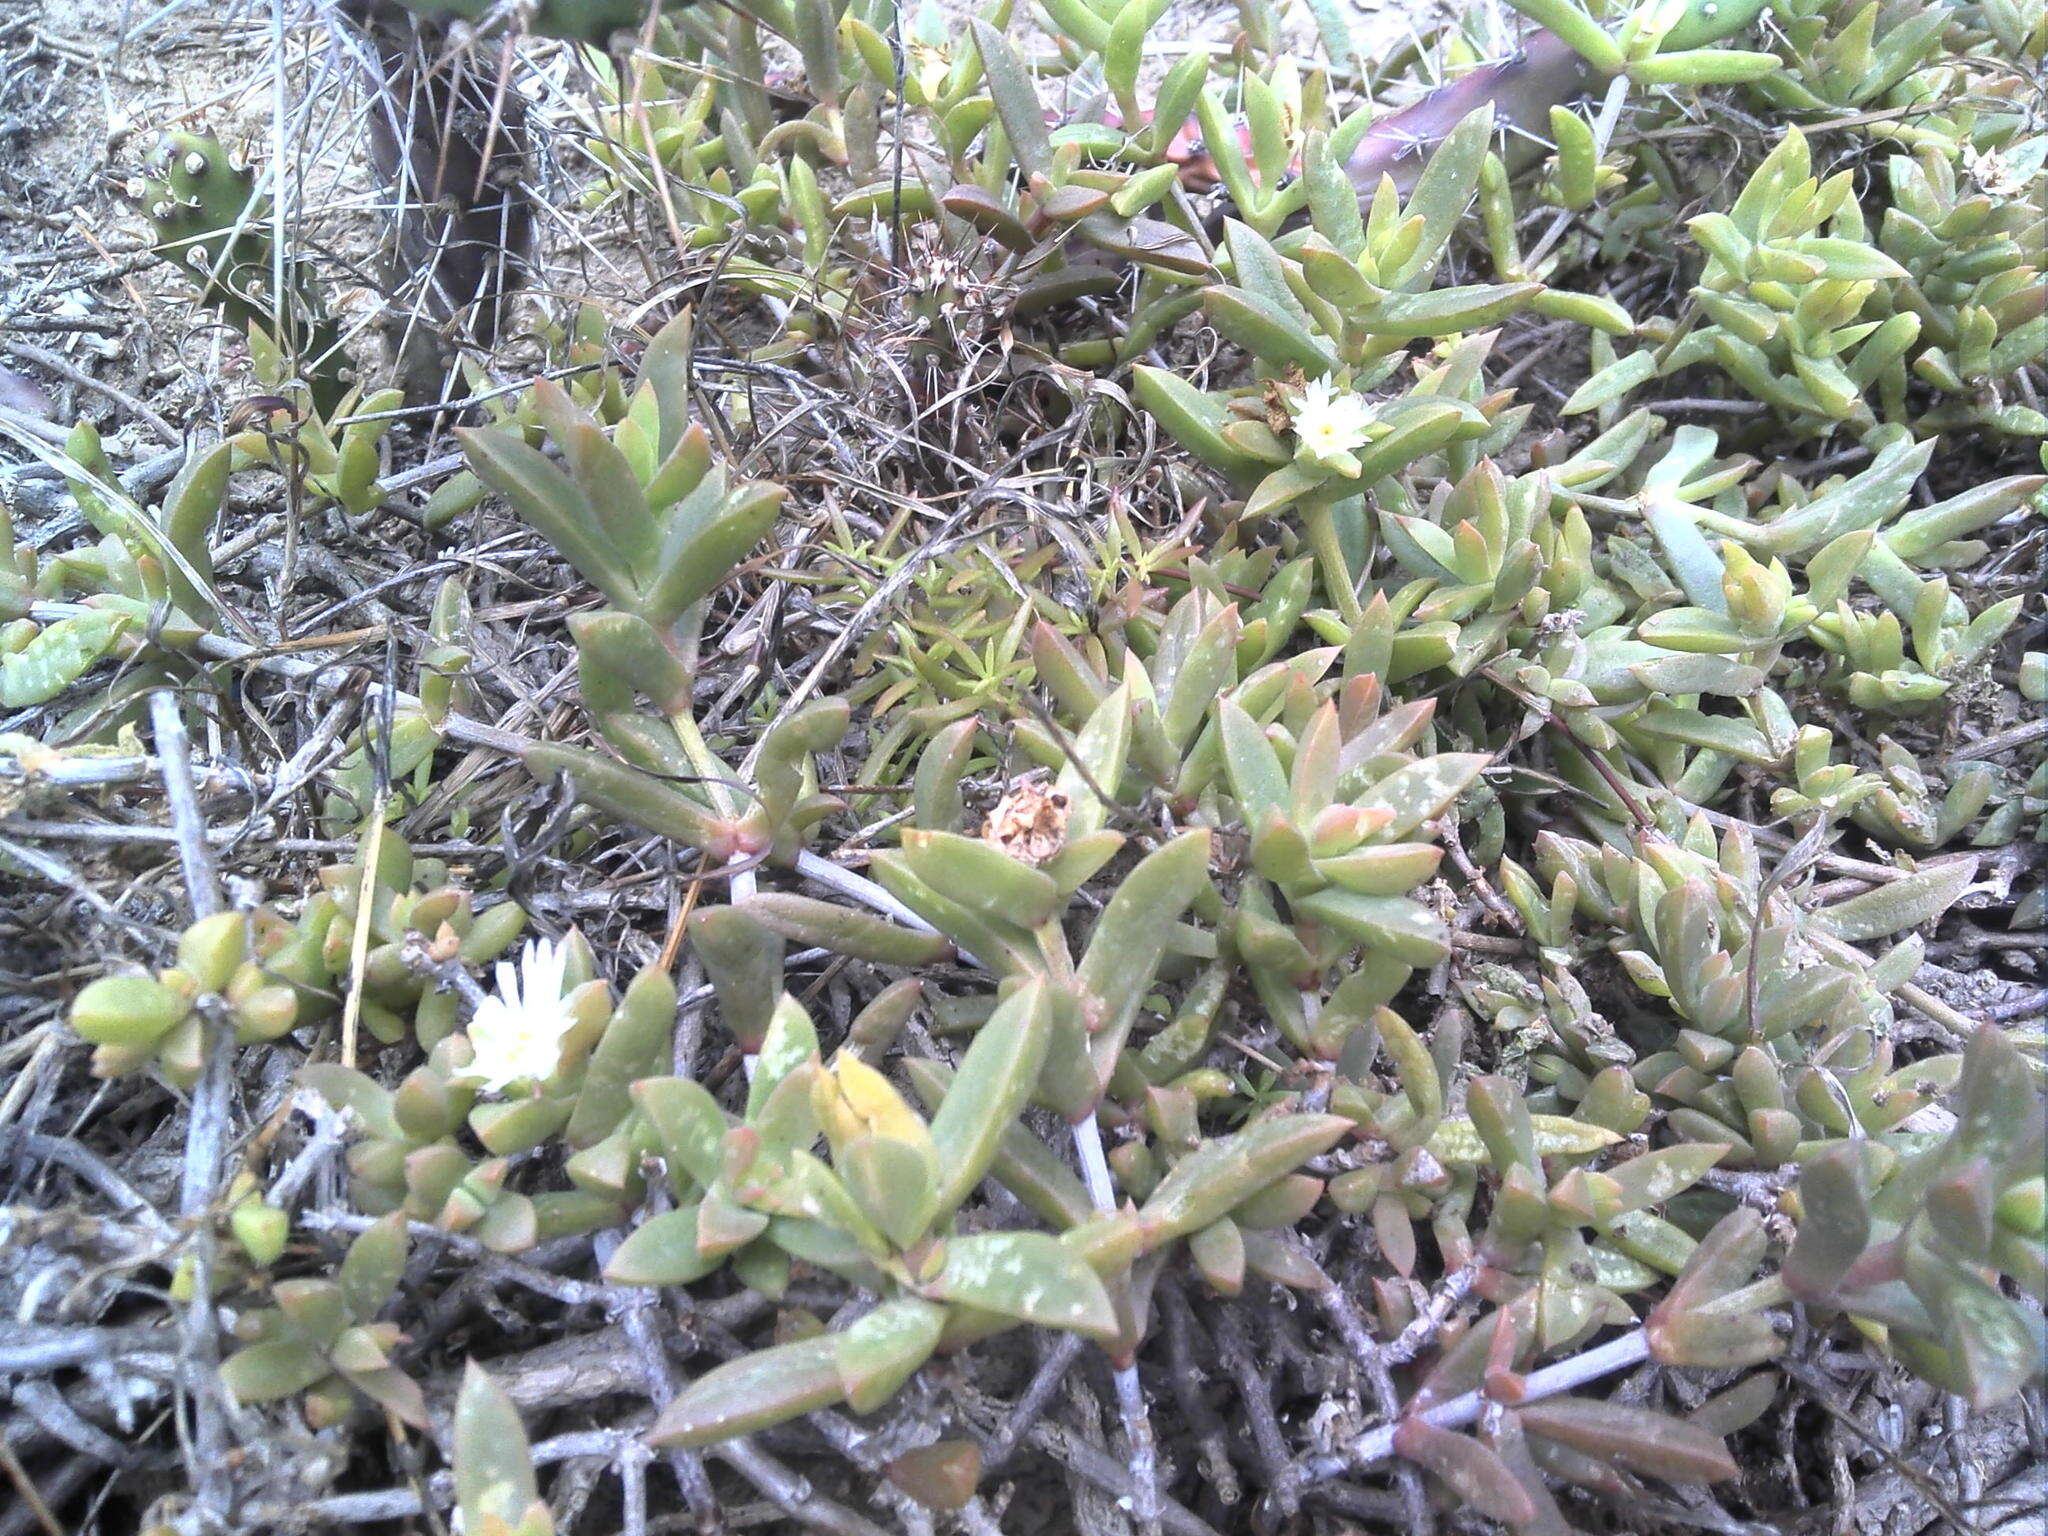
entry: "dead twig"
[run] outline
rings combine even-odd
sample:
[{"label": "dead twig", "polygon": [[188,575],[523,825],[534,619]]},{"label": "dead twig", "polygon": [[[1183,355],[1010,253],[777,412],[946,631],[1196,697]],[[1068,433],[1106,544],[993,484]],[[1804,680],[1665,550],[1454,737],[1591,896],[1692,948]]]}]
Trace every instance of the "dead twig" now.
[{"label": "dead twig", "polygon": [[[212,1374],[220,1356],[212,1282],[213,1235],[209,1211],[218,1187],[229,1129],[229,1091],[235,1037],[216,999],[199,1001],[204,1023],[203,1065],[192,1095],[180,1184],[179,1215],[193,1228],[190,1243],[193,1298],[183,1311],[186,1353],[203,1378],[192,1392],[196,1490],[201,1506],[223,1517],[228,1509],[225,1406]],[[167,803],[173,821],[188,900],[196,921],[212,917],[221,910],[220,894],[190,769],[189,744],[177,693],[165,688],[150,694],[150,710]]]}]

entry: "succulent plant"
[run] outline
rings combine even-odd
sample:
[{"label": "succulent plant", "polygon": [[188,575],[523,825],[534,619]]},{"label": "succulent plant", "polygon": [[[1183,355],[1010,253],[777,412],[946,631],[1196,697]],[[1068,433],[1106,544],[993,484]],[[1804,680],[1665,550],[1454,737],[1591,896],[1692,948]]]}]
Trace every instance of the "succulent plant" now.
[{"label": "succulent plant", "polygon": [[[302,402],[280,394],[255,401],[256,421],[233,436],[236,470],[257,463],[270,465],[296,482],[311,503],[337,506],[355,518],[364,518],[385,502],[380,446],[404,397],[396,388],[369,392],[352,387],[339,395]],[[258,375],[263,382],[287,389],[284,361],[264,337],[251,333]]]},{"label": "succulent plant", "polygon": [[[125,491],[94,428],[44,455],[93,531],[73,545],[0,525],[0,704],[27,714],[0,741],[0,858],[58,885],[69,867],[12,841],[92,791],[134,821],[160,782],[196,911],[209,850],[270,874],[272,830],[313,828],[354,855],[187,927],[174,954],[84,977],[69,1014],[103,1078],[148,1071],[196,1097],[224,1033],[314,1124],[290,1173],[258,1182],[281,1113],[199,1199],[171,1281],[187,1330],[252,1296],[221,1378],[241,1403],[294,1399],[326,1431],[370,1401],[417,1427],[429,1398],[400,1371],[443,1372],[453,1476],[393,1490],[500,1536],[544,1536],[567,1506],[536,1463],[594,1451],[617,1460],[626,1528],[643,1524],[653,1450],[702,1522],[738,1476],[799,1521],[848,1530],[811,1463],[838,1454],[917,1530],[915,1503],[985,1526],[977,1492],[1022,1442],[1124,1501],[1135,1529],[1195,1528],[1162,1502],[1200,1479],[1261,1530],[1295,1523],[1318,1483],[1374,1477],[1514,1530],[1556,1536],[1645,1488],[1743,1477],[1741,1429],[1809,1384],[1808,1351],[1856,1343],[1983,1407],[2039,1374],[2043,1272],[2038,1000],[1990,988],[2034,973],[2042,898],[2023,884],[2048,788],[2029,706],[2048,691],[2027,579],[2044,507],[2041,134],[2021,90],[2048,43],[2037,0],[1982,0],[1925,15],[1887,0],[1516,1],[1538,30],[1504,58],[1459,31],[1366,73],[1336,6],[1312,7],[1333,71],[1304,64],[1256,0],[1227,59],[1163,44],[1175,20],[1157,0],[1048,0],[949,22],[860,0],[759,0],[719,10],[419,3],[415,13],[595,45],[631,24],[639,45],[561,78],[568,219],[643,221],[682,262],[677,316],[649,332],[538,291],[510,388],[499,359],[465,359],[461,468],[435,484],[391,391],[293,387],[271,311],[313,305],[310,268],[273,250],[253,180],[206,151],[163,191],[274,392],[159,497]],[[147,695],[198,681],[224,701],[210,749],[238,765],[266,750],[242,715],[335,669],[273,657],[309,633],[260,610],[216,534],[273,470],[333,540],[389,531],[386,707],[292,748],[303,778],[230,841],[177,795],[175,730],[145,759],[132,730]],[[628,1344],[642,1416],[537,1450],[502,1352],[512,1334],[559,1335],[599,1307]],[[1122,1441],[1091,1463],[1039,1416],[1078,1350],[1103,1352]],[[546,546],[518,572],[478,559],[507,513]],[[298,1190],[334,1155],[349,1211],[304,1210]],[[294,1228],[363,1231],[333,1277]],[[1038,1384],[1006,1397],[1028,1333],[1051,1334]],[[1294,1310],[1325,1320],[1334,1360],[1303,1362]],[[1746,1478],[1745,1513],[1775,1519],[1768,1478]],[[1995,951],[1966,989],[1939,968]]]},{"label": "succulent plant", "polygon": [[450,708],[466,701],[471,611],[466,593],[458,578],[449,577],[438,588],[427,622],[428,648],[422,653],[416,689],[417,704],[394,705],[387,720],[365,725],[330,777],[332,791],[325,805],[326,820],[336,832],[364,826],[377,815],[380,780],[387,793],[381,814],[386,822],[397,820],[432,789],[435,753],[441,745]]},{"label": "succulent plant", "polygon": [[466,429],[460,434],[473,471],[563,552],[614,606],[580,620],[575,631],[583,696],[618,757],[550,745],[530,748],[526,764],[538,778],[568,773],[582,797],[609,813],[678,838],[720,859],[769,853],[788,859],[805,829],[837,803],[817,793],[807,757],[836,743],[845,730],[845,706],[825,699],[774,726],[755,753],[757,784],[743,787],[711,753],[697,728],[691,706],[693,652],[709,595],[768,532],[783,498],[781,488],[759,482],[732,484],[703,430],[688,415],[689,323],[685,316],[666,327],[647,348],[641,381],[611,436],[560,388],[544,378],[534,386],[535,411],[565,462],[559,467],[510,427]]},{"label": "succulent plant", "polygon": [[222,1383],[239,1402],[254,1404],[290,1397],[298,1398],[308,1424],[315,1429],[342,1424],[368,1403],[416,1430],[427,1427],[426,1402],[418,1384],[391,1362],[401,1334],[396,1323],[377,1320],[401,1280],[409,1244],[404,1221],[395,1217],[366,1228],[352,1243],[332,1279],[282,1280],[270,1287],[272,1306],[244,1312],[235,1323],[241,1346],[220,1365]]},{"label": "succulent plant", "polygon": [[[634,1098],[659,1140],[678,1207],[642,1223],[610,1259],[608,1277],[631,1284],[682,1284],[701,1278],[728,1258],[752,1284],[779,1290],[793,1260],[841,1273],[884,1298],[849,1329],[777,1345],[726,1364],[693,1384],[666,1411],[650,1436],[656,1444],[697,1445],[767,1427],[797,1414],[844,1401],[864,1413],[886,1401],[939,1346],[964,1343],[1020,1322],[1076,1331],[1112,1346],[1128,1337],[1121,1282],[1132,1260],[1178,1238],[1206,1232],[1349,1129],[1333,1116],[1276,1116],[1189,1155],[1130,1213],[1096,1215],[1079,1183],[1012,1123],[1072,1037],[1053,988],[1038,980],[1008,991],[954,1071],[919,1078],[938,1106],[928,1122],[881,1074],[850,1052],[824,1063],[804,1012],[785,996],[769,1025],[748,1090],[747,1117],[736,1126],[696,1082],[660,1078],[635,1085]],[[1065,1231],[952,1231],[954,1211],[991,1172]],[[829,1165],[806,1150],[821,1133],[832,1154]]]},{"label": "succulent plant", "polygon": [[65,442],[62,465],[72,497],[100,538],[97,544],[41,559],[25,546],[12,546],[24,596],[55,598],[79,594],[91,610],[40,624],[24,612],[13,620],[0,664],[0,696],[13,708],[42,703],[63,694],[105,656],[139,657],[150,644],[177,646],[218,623],[210,542],[227,490],[232,456],[225,444],[189,456],[153,511],[136,503],[115,475],[95,428],[80,422]]},{"label": "succulent plant", "polygon": [[71,1027],[94,1047],[93,1070],[106,1078],[155,1066],[169,1082],[190,1088],[204,1064],[208,1024],[217,1021],[233,1031],[237,1044],[247,1045],[281,1037],[327,1001],[311,990],[328,980],[325,971],[316,969],[319,924],[295,929],[274,914],[260,909],[255,913],[227,912],[199,920],[181,935],[176,965],[154,974],[136,973],[104,976],[82,989],[70,1008]]},{"label": "succulent plant", "polygon": [[155,150],[153,175],[142,179],[141,204],[156,233],[156,251],[197,281],[203,301],[218,308],[232,327],[249,335],[252,344],[279,348],[289,341],[292,357],[304,359],[313,398],[323,409],[332,407],[346,391],[350,367],[337,324],[328,311],[317,279],[303,258],[287,252],[280,261],[274,242],[270,196],[259,192],[254,172],[236,162],[216,137],[185,132],[166,134]]},{"label": "succulent plant", "polygon": [[[579,937],[567,945],[560,998],[535,996],[534,956],[525,961],[527,997],[512,1000],[514,1009],[546,1011],[554,1030],[541,1073],[500,1085],[485,1072],[480,1001],[463,1031],[441,1034],[428,1048],[426,1060],[392,1090],[352,1066],[319,1062],[302,1069],[302,1080],[333,1104],[351,1111],[360,1134],[349,1152],[352,1199],[373,1215],[401,1209],[409,1218],[466,1234],[494,1251],[517,1252],[549,1237],[590,1230],[616,1222],[622,1202],[642,1189],[636,1156],[648,1139],[628,1100],[629,1087],[661,1066],[675,1014],[675,987],[655,971],[642,972],[615,1002],[604,983],[591,977],[591,953]],[[566,1167],[574,1188],[525,1194],[506,1185],[516,1161],[557,1137],[574,1153]],[[500,967],[500,996],[514,992],[506,965]],[[463,1131],[488,1154],[480,1161],[467,1151]],[[453,990],[428,996],[456,1000]],[[498,1027],[526,1027],[517,1018]]]},{"label": "succulent plant", "polygon": [[516,941],[527,917],[515,902],[501,902],[478,913],[470,893],[450,883],[445,865],[414,856],[396,832],[380,837],[375,860],[329,867],[292,921],[267,906],[204,917],[181,935],[176,964],[159,972],[106,976],[82,989],[69,1012],[72,1028],[95,1046],[94,1072],[105,1077],[156,1067],[169,1081],[188,1088],[200,1070],[208,1021],[219,1020],[243,1046],[270,1041],[337,1012],[344,993],[354,991],[357,1019],[374,1040],[393,1045],[411,1036],[430,1051],[453,1030],[456,996],[435,989],[431,978],[406,952],[413,945],[435,965],[487,964]]},{"label": "succulent plant", "polygon": [[[2041,1165],[2044,1122],[2038,1068],[1989,1026],[1975,1033],[1961,1063],[1953,1129],[1947,1133],[1843,1142],[1805,1163],[1798,1189],[1803,1220],[1782,1275],[1792,1294],[1847,1310],[1915,1371],[1979,1406],[2000,1400],[2038,1374],[2047,1351],[2038,1310],[2048,1292],[2048,1248],[2044,1248]],[[1999,1278],[2008,1277],[2036,1306],[2002,1293]]]}]

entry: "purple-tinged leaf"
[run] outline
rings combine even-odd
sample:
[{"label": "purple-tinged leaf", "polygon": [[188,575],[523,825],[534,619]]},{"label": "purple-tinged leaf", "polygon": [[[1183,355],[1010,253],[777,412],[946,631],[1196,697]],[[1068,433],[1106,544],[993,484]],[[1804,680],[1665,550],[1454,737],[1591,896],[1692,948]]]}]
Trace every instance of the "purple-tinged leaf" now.
[{"label": "purple-tinged leaf", "polygon": [[1411,1416],[1396,1429],[1393,1445],[1397,1454],[1431,1472],[1472,1508],[1487,1517],[1519,1526],[1537,1519],[1537,1505],[1510,1467],[1491,1449],[1475,1439]]},{"label": "purple-tinged leaf", "polygon": [[1699,1307],[1750,1282],[1765,1253],[1766,1236],[1761,1215],[1750,1206],[1740,1206],[1721,1219],[1698,1244],[1654,1316],[1675,1316]]},{"label": "purple-tinged leaf", "polygon": [[1626,1469],[1679,1482],[1709,1482],[1736,1477],[1740,1472],[1720,1438],[1690,1423],[1628,1405],[1561,1396],[1519,1409],[1525,1430],[1581,1452],[1607,1460]]},{"label": "purple-tinged leaf", "polygon": [[970,1440],[946,1440],[909,1451],[891,1461],[884,1470],[890,1481],[925,1507],[943,1512],[960,1509],[972,1498],[980,1479],[982,1462],[979,1447]]}]

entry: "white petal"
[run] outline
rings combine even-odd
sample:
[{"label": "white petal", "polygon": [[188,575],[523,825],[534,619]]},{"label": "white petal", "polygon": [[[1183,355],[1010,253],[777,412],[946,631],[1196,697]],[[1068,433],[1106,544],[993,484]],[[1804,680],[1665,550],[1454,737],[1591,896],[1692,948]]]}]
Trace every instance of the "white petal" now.
[{"label": "white petal", "polygon": [[541,939],[528,944],[525,965],[526,996],[531,1001],[536,999],[550,1002],[562,996],[568,959],[568,945]]},{"label": "white petal", "polygon": [[479,1033],[487,1035],[504,1032],[515,1012],[502,998],[487,994],[479,1000],[468,1026],[468,1032],[472,1037],[472,1044]]},{"label": "white petal", "polygon": [[562,1039],[574,1022],[561,997],[568,956],[567,946],[544,940],[528,940],[517,963],[508,960],[497,963],[498,991],[480,998],[467,1030],[474,1059],[463,1077],[481,1083],[487,1092],[502,1092],[520,1080],[550,1078],[560,1065]]}]

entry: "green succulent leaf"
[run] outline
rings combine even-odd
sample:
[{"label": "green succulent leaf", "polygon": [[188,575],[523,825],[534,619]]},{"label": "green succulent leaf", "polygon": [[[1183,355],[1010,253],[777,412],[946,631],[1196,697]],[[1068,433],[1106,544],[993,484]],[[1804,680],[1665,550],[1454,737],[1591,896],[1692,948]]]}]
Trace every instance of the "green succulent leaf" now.
[{"label": "green succulent leaf", "polygon": [[1842,941],[1854,943],[1889,937],[1926,923],[1950,909],[1975,876],[1975,861],[1970,859],[1929,865],[1896,881],[1888,882],[1823,910],[1822,921]]},{"label": "green succulent leaf", "polygon": [[878,1306],[837,1337],[836,1359],[847,1401],[854,1412],[867,1413],[887,1402],[930,1356],[940,1340],[947,1316],[945,1308],[918,1300],[898,1300]]},{"label": "green succulent leaf", "polygon": [[833,1335],[821,1335],[759,1350],[718,1367],[695,1381],[664,1410],[645,1436],[655,1448],[694,1448],[762,1430],[845,1400],[848,1387],[839,1367],[839,1338]]},{"label": "green succulent leaf", "polygon": [[1291,904],[1298,915],[1325,926],[1348,942],[1416,968],[1433,966],[1449,954],[1449,932],[1442,920],[1421,903],[1405,897],[1362,895],[1352,890],[1328,889],[1293,898]]},{"label": "green succulent leaf", "polygon": [[1014,1128],[1036,1085],[1051,1037],[1051,1004],[1043,984],[1033,982],[1014,991],[978,1031],[931,1120],[931,1136],[941,1170],[933,1204],[940,1213],[950,1213],[964,1201],[997,1161],[1004,1136]]},{"label": "green succulent leaf", "polygon": [[1206,829],[1183,833],[1145,857],[1127,876],[1105,908],[1074,976],[1099,1069],[1113,1066],[1139,1006],[1187,908],[1207,886],[1211,839]]},{"label": "green succulent leaf", "polygon": [[318,1348],[298,1339],[281,1339],[252,1344],[234,1353],[220,1365],[220,1382],[238,1403],[249,1404],[273,1401],[301,1393],[332,1373],[332,1366]]},{"label": "green succulent leaf", "polygon": [[130,621],[127,614],[108,608],[59,620],[42,629],[24,648],[0,657],[0,707],[19,709],[41,704],[60,695],[111,650]]},{"label": "green succulent leaf", "polygon": [[[1530,1115],[1534,1149],[1539,1157],[1582,1155],[1596,1152],[1619,1143],[1623,1138],[1614,1131],[1565,1116]],[[1471,1166],[1487,1162],[1492,1155],[1472,1119],[1446,1118],[1439,1123],[1426,1144],[1431,1154],[1447,1164]]]},{"label": "green succulent leaf", "polygon": [[631,1231],[604,1266],[605,1279],[615,1284],[654,1286],[687,1285],[715,1271],[724,1263],[726,1252],[703,1253],[699,1239],[699,1207],[693,1204],[651,1216]]},{"label": "green succulent leaf", "polygon": [[910,829],[903,836],[904,855],[912,871],[936,892],[982,915],[1028,929],[1038,927],[1052,919],[1060,904],[1060,890],[1052,878],[1041,870],[1023,863],[989,842],[948,832]]},{"label": "green succulent leaf", "polygon": [[946,1243],[943,1267],[925,1290],[928,1296],[1019,1321],[1107,1338],[1117,1333],[1116,1313],[1098,1275],[1080,1256],[1047,1233],[999,1232],[955,1238]]},{"label": "green succulent leaf", "polygon": [[632,608],[639,594],[629,561],[605,529],[605,523],[581,487],[568,474],[510,430],[495,428],[458,428],[457,435],[473,472],[506,500],[593,585],[619,606]]},{"label": "green succulent leaf", "polygon": [[1150,1244],[1156,1246],[1201,1229],[1344,1138],[1355,1127],[1342,1116],[1303,1113],[1272,1115],[1230,1136],[1211,1139],[1179,1161],[1137,1212]]},{"label": "green succulent leaf", "polygon": [[467,1363],[454,1409],[451,1436],[451,1456],[456,1486],[456,1503],[467,1529],[486,1530],[494,1520],[516,1528],[540,1500],[528,1439],[519,1416],[506,1390],[473,1361]]}]

